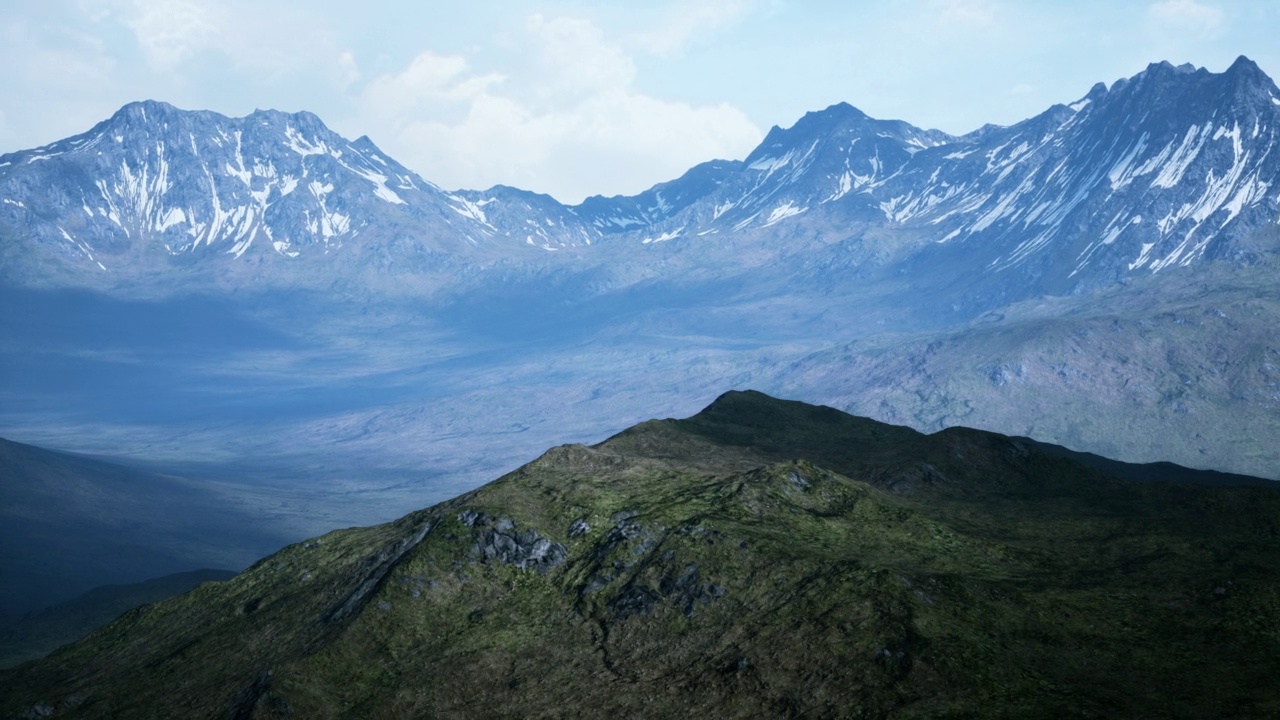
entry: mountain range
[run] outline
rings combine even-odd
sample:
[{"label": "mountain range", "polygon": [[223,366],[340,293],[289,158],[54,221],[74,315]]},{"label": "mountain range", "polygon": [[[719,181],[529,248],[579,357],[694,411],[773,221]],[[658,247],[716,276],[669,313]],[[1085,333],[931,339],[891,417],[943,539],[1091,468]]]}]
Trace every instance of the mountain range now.
[{"label": "mountain range", "polygon": [[643,246],[674,241],[700,263],[735,264],[767,243],[777,254],[929,279],[941,265],[971,268],[967,292],[998,294],[960,303],[971,312],[1024,297],[1079,292],[1129,277],[1220,258],[1246,263],[1273,249],[1256,231],[1276,221],[1280,90],[1254,63],[1242,56],[1223,74],[1163,63],[1010,127],[989,126],[959,137],[872,118],[844,103],[807,115],[789,129],[773,128],[760,146],[742,161],[711,161],[635,197],[592,197],[572,207],[545,196],[501,186],[484,191],[445,192],[391,159],[366,137],[346,141],[309,113],[262,111],[237,119],[150,102],[132,103],[86,133],[41,148],[0,156],[0,223],[8,237],[7,279],[42,285],[51,279],[29,266],[56,257],[86,276],[96,269],[113,285],[155,269],[156,262],[180,266],[219,261],[223,272],[242,264],[332,256],[347,272],[367,261],[384,270],[427,271],[435,264],[472,265],[522,259],[520,247],[557,252],[577,248],[577,256],[617,263],[619,251],[634,262],[651,257]]},{"label": "mountain range", "polygon": [[245,500],[249,517],[291,517],[284,543],[329,528],[386,520],[464,492],[560,443],[599,440],[649,417],[689,415],[728,389],[751,387],[929,431],[961,424],[1143,463],[1160,461],[1280,480],[1280,300],[1275,289],[1280,232],[1280,88],[1243,56],[1222,73],[1161,62],[1009,127],[989,126],[958,136],[871,117],[842,102],[775,129],[745,159],[711,160],[633,197],[591,197],[574,206],[515,187],[446,191],[397,162],[366,137],[347,141],[312,114],[263,110],[240,119],[151,101],[132,103],[79,136],[0,156],[0,434],[25,444],[99,456],[199,485],[267,488]]}]

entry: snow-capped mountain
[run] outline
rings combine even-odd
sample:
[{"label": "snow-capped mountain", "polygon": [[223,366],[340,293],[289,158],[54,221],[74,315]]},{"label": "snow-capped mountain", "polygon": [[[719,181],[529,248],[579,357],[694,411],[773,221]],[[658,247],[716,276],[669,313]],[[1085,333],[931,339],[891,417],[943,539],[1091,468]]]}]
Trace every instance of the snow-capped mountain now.
[{"label": "snow-capped mountain", "polygon": [[818,206],[850,196],[858,204],[874,204],[859,192],[899,170],[916,152],[956,140],[939,130],[921,130],[903,122],[873,119],[844,102],[821,111],[809,113],[789,129],[772,128],[762,143],[743,161],[712,161],[695,167],[679,179],[659,185],[636,197],[590,198],[574,208],[579,217],[608,234],[632,233],[644,244],[669,241],[687,235],[704,235],[774,226]]},{"label": "snow-capped mountain", "polygon": [[678,179],[656,185],[638,196],[590,197],[574,208],[575,214],[604,234],[618,234],[658,224],[686,209],[720,189],[724,182],[735,175],[744,164],[739,161],[714,160],[695,166]]},{"label": "snow-capped mountain", "polygon": [[808,114],[787,131],[774,127],[759,147],[745,159],[740,177],[724,185],[726,197],[717,197],[707,224],[715,231],[772,226],[820,205],[845,200],[852,215],[872,202],[868,193],[859,192],[877,185],[908,163],[918,151],[955,141],[952,137],[938,131],[924,131],[900,121],[877,120],[842,102],[821,112]]},{"label": "snow-capped mountain", "polygon": [[0,156],[0,231],[9,237],[4,255],[12,275],[18,239],[91,271],[126,270],[144,257],[248,259],[373,255],[381,266],[407,268],[450,262],[513,261],[571,248],[603,263],[642,257],[643,245],[695,253],[700,264],[732,262],[742,244],[772,243],[773,253],[809,254],[803,264],[836,272],[853,264],[920,276],[963,275],[966,293],[1005,301],[1043,292],[1076,292],[1122,278],[1215,258],[1247,259],[1277,250],[1261,229],[1280,217],[1280,90],[1254,63],[1242,57],[1223,73],[1163,63],[1010,127],[988,126],[959,138],[899,121],[877,120],[844,103],[805,116],[789,129],[773,128],[760,146],[742,161],[710,161],[634,197],[592,197],[573,207],[514,187],[446,192],[386,156],[367,138],[347,142],[313,115],[262,111],[237,119],[150,102],[131,104],[87,133],[42,148]]},{"label": "snow-capped mountain", "polygon": [[415,252],[456,253],[472,248],[499,248],[499,232],[486,220],[483,204],[441,189],[394,161],[365,136],[351,142],[330,130],[314,114],[258,111],[244,118],[229,118],[212,112],[180,110],[164,103],[150,101],[129,104],[87,133],[32,150],[0,156],[0,225],[13,241],[35,243],[70,262],[103,272],[124,271],[141,257],[255,259],[270,256],[293,259],[335,253],[343,249],[367,250],[379,244],[411,244]]},{"label": "snow-capped mountain", "polygon": [[550,196],[507,186],[499,185],[484,191],[459,190],[450,197],[466,203],[473,216],[484,224],[488,233],[515,243],[551,251],[572,247],[588,246],[601,237],[601,231],[583,223],[573,209],[560,203]]},{"label": "snow-capped mountain", "polygon": [[1108,89],[1099,83],[1086,97],[1006,129],[988,131],[916,157],[899,174],[873,190],[889,223],[930,228],[933,254],[989,273],[1020,269],[1023,277],[1038,278],[1044,290],[1062,292],[1079,282],[1112,281],[1128,273],[1148,273],[1209,258],[1246,258],[1261,249],[1249,236],[1280,217],[1280,89],[1250,61],[1242,57],[1223,74],[1161,63]]},{"label": "snow-capped mountain", "polygon": [[[1278,249],[1255,235],[1280,215],[1280,90],[1254,63],[1242,57],[1222,74],[1162,62],[1109,87],[1099,83],[1085,97],[1010,127],[988,126],[960,138],[868,117],[844,103],[807,116],[787,130],[776,128],[742,164],[724,164],[714,183],[696,202],[661,213],[617,215],[634,237],[646,240],[713,235],[774,233],[836,241],[850,237],[872,237],[885,248],[886,261],[906,261],[914,273],[941,266],[990,277],[997,284],[1016,282],[1032,292],[1059,292],[1206,259],[1248,257]],[[602,214],[589,200],[577,209]]]}]

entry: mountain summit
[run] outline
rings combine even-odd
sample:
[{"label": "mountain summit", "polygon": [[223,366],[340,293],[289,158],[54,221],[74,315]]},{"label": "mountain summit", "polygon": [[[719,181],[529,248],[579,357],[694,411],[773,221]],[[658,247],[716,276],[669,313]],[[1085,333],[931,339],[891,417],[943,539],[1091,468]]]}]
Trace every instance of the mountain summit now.
[{"label": "mountain summit", "polygon": [[[237,259],[256,263],[267,257],[304,259],[333,254],[361,257],[412,237],[416,252],[454,252],[484,244],[495,234],[476,205],[434,186],[386,155],[367,136],[351,142],[333,132],[314,114],[259,110],[244,118],[229,118],[209,111],[182,111],[163,102],[133,102],[86,133],[33,150],[0,156],[0,227],[70,264],[124,276],[168,257],[197,263]],[[405,263],[406,257],[383,258],[391,263]]]}]

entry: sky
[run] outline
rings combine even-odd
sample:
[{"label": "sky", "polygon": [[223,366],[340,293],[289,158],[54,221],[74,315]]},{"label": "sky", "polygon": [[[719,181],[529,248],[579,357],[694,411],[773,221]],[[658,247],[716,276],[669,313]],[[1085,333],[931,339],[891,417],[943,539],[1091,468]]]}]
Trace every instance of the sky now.
[{"label": "sky", "polygon": [[712,158],[744,158],[772,126],[789,127],[805,113],[846,101],[870,115],[962,135],[987,123],[1009,125],[1086,94],[1093,84],[1132,76],[1154,61],[1189,62],[1219,73],[1245,54],[1274,78],[1280,70],[1280,1],[1263,0],[704,0],[629,2],[570,0],[362,0],[0,0],[0,154],[35,147],[87,130],[130,101],[152,99],[237,117],[262,109],[312,112],[349,139],[366,134],[389,155],[445,189],[514,185],[573,203],[593,194],[635,194]]}]

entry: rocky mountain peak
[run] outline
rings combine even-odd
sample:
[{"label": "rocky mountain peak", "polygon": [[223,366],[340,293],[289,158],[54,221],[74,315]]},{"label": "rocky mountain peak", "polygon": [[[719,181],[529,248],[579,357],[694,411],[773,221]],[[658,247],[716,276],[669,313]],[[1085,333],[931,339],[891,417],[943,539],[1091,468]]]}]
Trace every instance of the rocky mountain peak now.
[{"label": "rocky mountain peak", "polygon": [[1248,96],[1250,100],[1267,99],[1267,95],[1276,93],[1276,86],[1270,77],[1251,59],[1241,54],[1224,72],[1217,73],[1186,63],[1176,67],[1167,61],[1151,64],[1143,71],[1127,79],[1118,80],[1112,88],[1112,93],[1122,91],[1140,95],[1143,103],[1170,109],[1187,108],[1189,99],[1195,105],[1219,101],[1235,96]]},{"label": "rocky mountain peak", "polygon": [[1244,55],[1239,55],[1227,69],[1224,74],[1235,77],[1243,77],[1256,82],[1264,82],[1268,84],[1273,84],[1271,80],[1261,68],[1251,59]]},{"label": "rocky mountain peak", "polygon": [[149,99],[147,100],[131,102],[124,105],[112,116],[111,120],[119,122],[133,122],[144,123],[153,122],[157,119],[183,112],[166,102]]},{"label": "rocky mountain peak", "polygon": [[[230,261],[249,253],[285,261],[341,253],[373,254],[379,264],[405,265],[385,255],[387,247],[378,240],[404,226],[417,227],[416,242],[441,250],[489,243],[497,233],[464,200],[445,194],[379,150],[368,137],[352,143],[327,127],[315,113],[260,110],[239,119],[208,111],[186,111],[156,100],[129,104],[85,134],[0,160],[0,195],[9,199],[0,209],[0,221],[22,228],[68,262],[86,264],[101,272],[124,271],[136,264],[154,267],[156,258],[207,257],[206,264]],[[22,273],[20,261],[10,272]]]}]

